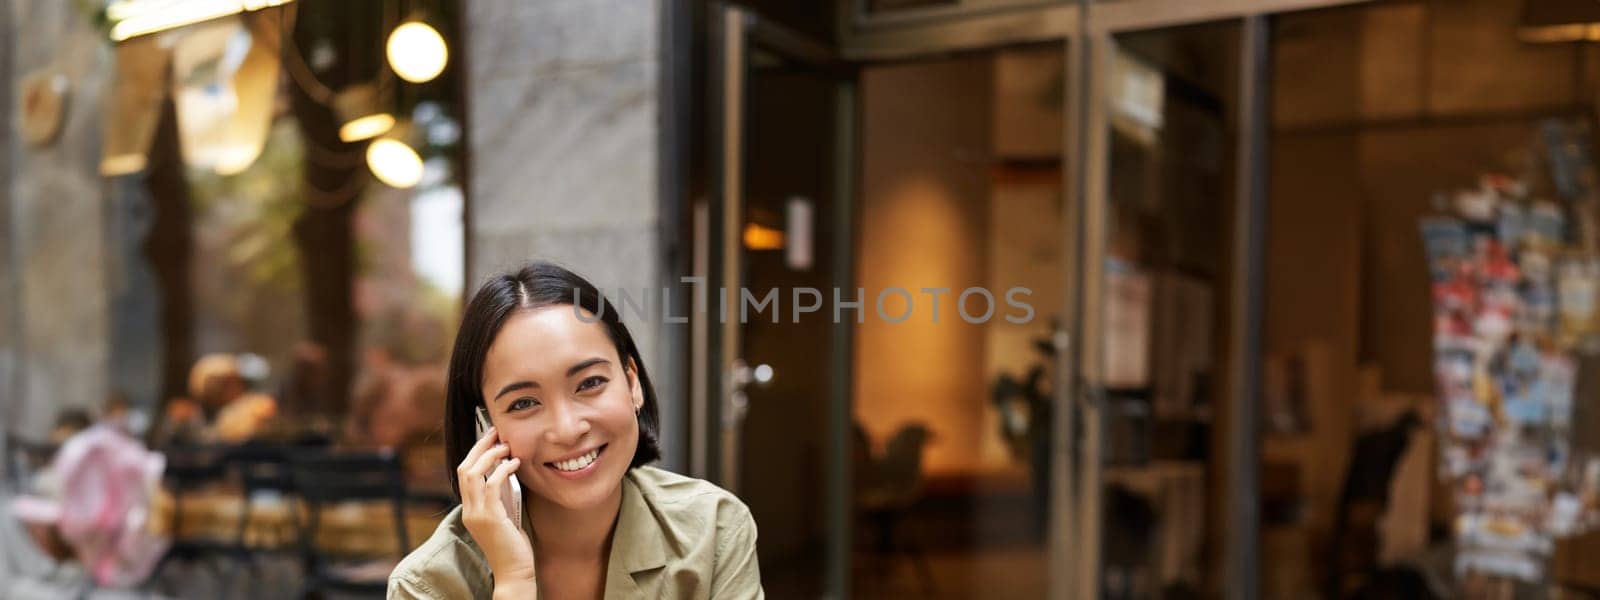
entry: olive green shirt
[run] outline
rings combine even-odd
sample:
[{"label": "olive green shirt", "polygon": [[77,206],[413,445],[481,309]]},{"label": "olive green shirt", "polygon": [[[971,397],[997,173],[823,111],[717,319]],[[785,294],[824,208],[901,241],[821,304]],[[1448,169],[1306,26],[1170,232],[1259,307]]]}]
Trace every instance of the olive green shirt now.
[{"label": "olive green shirt", "polygon": [[[621,501],[605,577],[605,599],[630,598],[736,599],[763,598],[756,552],[757,528],[747,507],[734,495],[710,483],[649,466],[630,469],[623,479]],[[459,505],[440,524],[432,536],[399,563],[388,579],[389,599],[491,599],[494,581],[484,555],[462,523]]]}]

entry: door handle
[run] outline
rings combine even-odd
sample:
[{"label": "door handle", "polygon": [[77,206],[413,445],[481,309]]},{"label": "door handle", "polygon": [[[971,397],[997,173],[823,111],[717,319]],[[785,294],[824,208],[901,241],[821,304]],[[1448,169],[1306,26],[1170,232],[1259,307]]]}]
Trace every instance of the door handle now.
[{"label": "door handle", "polygon": [[748,411],[748,397],[745,391],[746,387],[755,380],[753,371],[743,359],[735,359],[729,367],[727,375],[729,392],[726,397],[723,413],[723,426],[732,430],[740,427]]},{"label": "door handle", "polygon": [[721,461],[722,469],[722,483],[726,489],[737,493],[739,489],[740,458],[743,453],[738,449],[742,439],[742,428],[748,412],[749,402],[746,390],[750,384],[763,386],[772,380],[773,370],[769,365],[762,364],[752,368],[742,359],[735,359],[726,371],[726,392],[724,396],[721,423],[723,448]]},{"label": "door handle", "polygon": [[726,399],[723,422],[726,427],[735,428],[740,426],[748,412],[749,401],[746,389],[752,384],[763,388],[772,380],[773,370],[769,365],[763,364],[751,367],[742,359],[735,359],[728,370],[727,388],[729,392]]}]

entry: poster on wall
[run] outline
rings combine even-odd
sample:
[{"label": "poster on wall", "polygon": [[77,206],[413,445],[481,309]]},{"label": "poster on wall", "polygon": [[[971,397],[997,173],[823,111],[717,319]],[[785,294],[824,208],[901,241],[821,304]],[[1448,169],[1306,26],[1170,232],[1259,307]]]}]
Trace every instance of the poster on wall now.
[{"label": "poster on wall", "polygon": [[1600,483],[1600,455],[1574,450],[1572,417],[1579,358],[1600,340],[1600,263],[1589,224],[1596,208],[1587,124],[1549,120],[1540,124],[1535,149],[1539,168],[1524,170],[1525,176],[1482,175],[1476,187],[1441,196],[1444,213],[1426,218],[1419,224],[1432,284],[1435,381],[1439,410],[1440,475],[1451,484],[1457,510],[1454,526],[1457,572],[1486,574],[1532,581],[1542,580],[1555,540],[1596,526]]}]

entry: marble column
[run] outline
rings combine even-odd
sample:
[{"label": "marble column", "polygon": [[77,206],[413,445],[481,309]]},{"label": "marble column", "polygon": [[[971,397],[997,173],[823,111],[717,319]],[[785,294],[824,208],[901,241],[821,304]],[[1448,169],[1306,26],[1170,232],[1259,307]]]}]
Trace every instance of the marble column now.
[{"label": "marble column", "polygon": [[64,76],[69,88],[58,135],[48,144],[28,145],[16,134],[22,122],[14,106],[4,112],[9,122],[6,144],[5,181],[8,213],[4,229],[8,275],[0,280],[12,324],[0,342],[0,351],[13,356],[12,384],[6,392],[13,403],[5,416],[7,428],[41,438],[63,407],[99,408],[107,392],[110,346],[106,186],[99,175],[101,97],[109,81],[111,59],[110,47],[76,3],[41,0],[13,0],[6,5],[10,29],[4,37],[9,46],[7,86],[34,72],[46,71]]},{"label": "marble column", "polygon": [[[0,444],[5,441],[15,420],[20,388],[15,366],[19,351],[17,339],[18,313],[18,288],[16,280],[17,267],[14,261],[12,226],[12,207],[10,185],[0,181],[0,426]],[[12,71],[13,39],[12,0],[0,0],[0,115],[11,115],[14,109],[15,85]],[[11,172],[11,147],[14,127],[0,128],[0,173],[4,173],[8,182]],[[0,468],[0,473],[9,468],[8,463]]]},{"label": "marble column", "polygon": [[[470,153],[468,285],[473,287],[486,277],[534,259],[553,260],[585,276],[612,295],[620,286],[637,296],[650,289],[658,297],[667,268],[662,248],[660,203],[661,5],[664,0],[480,0],[465,4],[467,90]],[[673,366],[663,366],[664,325],[659,317],[642,321],[624,314],[652,374],[663,402],[664,432],[676,427]],[[668,466],[673,466],[673,451],[668,449]]]}]

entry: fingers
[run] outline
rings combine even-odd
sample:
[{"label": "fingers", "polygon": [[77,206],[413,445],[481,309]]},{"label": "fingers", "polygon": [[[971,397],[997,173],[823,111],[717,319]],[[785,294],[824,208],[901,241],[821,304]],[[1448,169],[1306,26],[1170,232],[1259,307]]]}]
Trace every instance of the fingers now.
[{"label": "fingers", "polygon": [[481,461],[484,454],[499,447],[504,447],[500,443],[497,429],[491,427],[474,444],[457,467],[458,478],[464,478],[475,474],[481,478],[487,473],[487,469],[474,472],[473,471]]},{"label": "fingers", "polygon": [[[482,482],[487,472],[487,466],[480,467],[481,459],[485,453],[503,445],[498,443],[499,439],[498,432],[495,428],[491,427],[473,445],[456,469],[458,486],[463,504],[467,506],[475,506],[477,497],[482,488],[477,482]],[[493,465],[491,461],[482,465]]]},{"label": "fingers", "polygon": [[497,428],[490,426],[469,450],[463,462],[464,465],[472,461],[475,456],[499,441],[498,431]]},{"label": "fingers", "polygon": [[[488,477],[483,488],[483,498],[489,498],[498,499],[502,497],[503,490],[509,477],[513,476],[520,464],[520,459],[512,458],[500,463]],[[511,517],[506,511],[504,504],[500,502],[485,502],[484,508],[494,514],[502,516]]]},{"label": "fingers", "polygon": [[480,454],[474,463],[468,469],[481,480],[491,474],[502,461],[511,458],[509,445],[503,443],[499,443]]},{"label": "fingers", "polygon": [[516,458],[511,458],[500,463],[492,473],[486,478],[486,488],[490,491],[498,491],[498,487],[503,484],[510,474],[515,472],[520,465],[520,459]]}]

